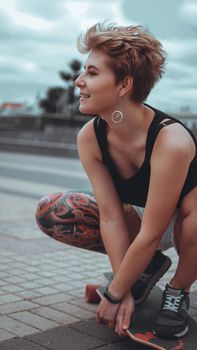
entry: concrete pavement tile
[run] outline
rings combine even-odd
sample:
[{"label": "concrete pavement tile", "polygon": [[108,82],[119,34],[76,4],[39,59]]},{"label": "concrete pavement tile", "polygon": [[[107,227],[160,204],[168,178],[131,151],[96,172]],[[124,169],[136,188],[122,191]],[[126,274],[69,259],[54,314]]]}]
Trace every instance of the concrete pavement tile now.
[{"label": "concrete pavement tile", "polygon": [[40,293],[36,292],[33,290],[25,290],[17,292],[14,294],[18,295],[24,299],[29,299],[33,301],[32,299],[42,296]]},{"label": "concrete pavement tile", "polygon": [[14,264],[13,262],[12,270],[9,270],[9,277],[13,277],[17,276],[17,277],[21,276],[19,277],[24,278],[24,273],[26,272],[22,269],[18,268],[14,266]]},{"label": "concrete pavement tile", "polygon": [[2,264],[6,264],[10,262],[10,261],[11,260],[6,257],[0,257],[0,263]]},{"label": "concrete pavement tile", "polygon": [[38,329],[31,327],[25,324],[15,320],[7,316],[0,316],[0,320],[1,328],[6,331],[14,334],[21,337],[25,335],[28,335],[33,333],[38,332]]},{"label": "concrete pavement tile", "polygon": [[69,314],[79,319],[86,319],[96,316],[94,315],[96,314],[91,311],[80,308],[72,304],[67,303],[69,302],[66,302],[62,303],[54,304],[53,307],[55,309],[67,313],[65,314]]},{"label": "concrete pavement tile", "polygon": [[41,278],[40,276],[38,277],[37,275],[37,280],[36,278],[35,283],[39,283],[42,287],[45,286],[50,286],[54,284],[53,279],[51,278]]},{"label": "concrete pavement tile", "polygon": [[[1,234],[1,243],[4,248],[5,249],[10,250],[16,253],[23,255],[23,256],[29,254],[35,254],[35,256],[38,256],[42,254],[47,251],[51,251],[52,252],[56,251],[56,249],[63,249],[63,245],[59,244],[56,242],[50,239],[45,238],[44,235],[40,238],[30,239],[27,240],[21,239],[20,234],[21,232],[19,227],[18,232],[19,238],[16,238],[17,232],[14,232],[14,236],[10,236],[13,234],[12,229],[13,228],[9,228],[9,235],[8,233],[5,235]],[[38,258],[37,260],[31,261],[31,265],[37,266],[40,265],[40,261]],[[24,236],[27,237],[27,235],[28,227],[24,228]],[[23,261],[24,259],[17,258],[18,261]],[[30,232],[32,232],[32,229],[30,229]]]},{"label": "concrete pavement tile", "polygon": [[38,288],[33,291],[40,293],[39,294],[43,295],[47,296],[45,295],[57,294],[58,291],[56,291],[58,290],[51,287],[40,287],[42,288]]},{"label": "concrete pavement tile", "polygon": [[39,281],[39,283],[36,279],[36,281],[27,281],[20,283],[19,282],[19,286],[24,288],[25,289],[35,289],[43,286],[42,283],[42,281]]},{"label": "concrete pavement tile", "polygon": [[87,279],[87,276],[84,274],[80,272],[73,272],[65,277],[69,278],[70,276],[70,279],[74,280],[73,281],[77,280],[81,281],[79,280],[83,280]]},{"label": "concrete pavement tile", "polygon": [[[88,277],[91,278],[98,279],[102,278],[102,272],[101,274],[99,270],[99,272],[94,270],[89,270],[87,269],[82,272]],[[107,272],[111,271],[106,269],[103,271]]]},{"label": "concrete pavement tile", "polygon": [[85,291],[85,289],[83,288],[78,288],[80,289],[75,289],[71,290],[67,293],[70,293],[68,294],[76,298],[77,297],[81,298],[84,297]]},{"label": "concrete pavement tile", "polygon": [[35,344],[23,338],[14,338],[14,339],[4,342],[0,343],[0,350],[46,350],[46,348],[41,346],[37,344]]},{"label": "concrete pavement tile", "polygon": [[11,294],[4,294],[6,295],[1,295],[0,298],[0,303],[10,303],[18,301],[21,301],[22,299],[21,297]]},{"label": "concrete pavement tile", "polygon": [[5,286],[9,284],[6,280],[5,282],[2,278],[2,280],[0,280],[0,287]]},{"label": "concrete pavement tile", "polygon": [[23,291],[23,288],[16,285],[14,285],[10,284],[12,285],[7,285],[3,287],[2,286],[2,291],[6,292],[7,293],[12,293],[19,292]]},{"label": "concrete pavement tile", "polygon": [[[126,340],[123,340],[118,343],[106,345],[103,347],[97,349],[106,350],[126,350],[130,349],[135,350],[142,350],[142,344],[140,344],[136,342],[132,342],[132,340],[128,339],[124,339]],[[147,347],[143,346],[143,349],[150,349],[150,347]]]},{"label": "concrete pavement tile", "polygon": [[197,292],[194,292],[190,294],[190,306],[189,313],[191,316],[192,317],[193,317],[196,322],[197,320]]},{"label": "concrete pavement tile", "polygon": [[121,340],[122,338],[117,335],[114,331],[109,329],[106,325],[98,324],[96,322],[95,318],[85,321],[79,322],[75,324],[68,326],[80,332],[96,338],[102,340],[107,343],[112,342],[116,342]]},{"label": "concrete pavement tile", "polygon": [[83,296],[83,298],[79,298],[71,300],[69,303],[73,305],[77,306],[81,308],[85,308],[83,309],[91,311],[94,313],[96,312],[97,305],[95,304],[87,303],[84,298]]},{"label": "concrete pavement tile", "polygon": [[0,342],[5,340],[10,339],[14,337],[14,334],[11,333],[2,329],[0,329]]},{"label": "concrete pavement tile", "polygon": [[74,287],[73,288],[73,289],[75,288],[79,289],[77,288],[85,288],[86,282],[85,284],[84,280],[79,281],[77,280],[74,281],[69,284]]},{"label": "concrete pavement tile", "polygon": [[0,278],[6,277],[7,276],[7,272],[4,271],[0,271]]},{"label": "concrete pavement tile", "polygon": [[42,308],[35,309],[34,308],[33,313],[55,321],[61,324],[65,324],[64,325],[73,323],[79,321],[79,319],[72,316],[68,314],[52,308],[48,307],[40,307]]},{"label": "concrete pavement tile", "polygon": [[88,350],[96,348],[105,344],[104,342],[100,340],[77,331],[73,329],[68,327],[60,326],[60,327],[41,333],[36,334],[31,336],[28,336],[25,338],[31,341],[42,346],[47,347],[47,349],[56,350],[63,350],[67,349],[72,350]]},{"label": "concrete pavement tile", "polygon": [[23,312],[12,313],[10,316],[10,317],[26,324],[29,326],[36,328],[40,330],[45,330],[56,327],[58,326],[58,322],[57,324],[56,322],[45,318],[35,314],[28,311],[21,311]]},{"label": "concrete pavement tile", "polygon": [[15,275],[11,275],[13,276],[5,277],[4,280],[5,281],[9,282],[7,283],[17,284],[21,283],[25,281],[25,279],[17,276]]},{"label": "concrete pavement tile", "polygon": [[60,275],[58,270],[58,273],[53,279],[54,282],[56,283],[60,282],[58,283],[63,283],[65,284],[73,280],[71,276],[72,275]]},{"label": "concrete pavement tile", "polygon": [[32,302],[27,300],[23,300],[18,302],[13,303],[9,303],[2,305],[0,305],[0,314],[9,314],[11,313],[20,311],[34,309],[32,308],[38,307],[38,304]]},{"label": "concrete pavement tile", "polygon": [[24,271],[28,272],[29,273],[36,273],[40,271],[40,268],[33,266],[25,265],[24,267]]},{"label": "concrete pavement tile", "polygon": [[3,265],[5,264],[0,264],[0,271],[6,271],[7,272],[12,271],[13,267],[12,268],[11,264],[7,264]]},{"label": "concrete pavement tile", "polygon": [[27,263],[30,267],[32,263],[32,261],[33,257],[30,261],[29,256],[17,254],[16,253],[14,259],[17,264],[18,262],[18,267],[22,267],[22,268],[24,267],[25,269],[25,263]]},{"label": "concrete pavement tile", "polygon": [[52,277],[52,278],[56,276],[57,274],[57,272],[53,271],[54,272],[46,270],[42,270],[38,272],[37,275],[41,277],[45,277],[43,278],[47,277],[50,278],[48,277]]},{"label": "concrete pavement tile", "polygon": [[17,268],[15,269],[20,269],[21,272],[25,271],[26,261],[28,264],[29,260],[30,259],[26,260],[28,259],[23,259],[23,262],[15,260],[17,259],[15,258],[11,260],[10,267],[11,265],[14,269]]},{"label": "concrete pavement tile", "polygon": [[71,273],[74,272],[78,273],[80,268],[79,266],[69,266],[69,269]]},{"label": "concrete pavement tile", "polygon": [[8,256],[12,258],[13,256],[14,258],[16,254],[10,251],[4,250],[5,249],[0,249],[0,256],[3,256],[8,257]]},{"label": "concrete pavement tile", "polygon": [[[63,268],[59,266],[58,267],[58,263],[54,270],[51,269],[51,271],[55,271],[56,273],[56,275],[60,275],[65,276],[70,275],[70,273],[69,269],[64,268],[66,267]],[[49,267],[48,267],[49,269],[51,268]]]},{"label": "concrete pavement tile", "polygon": [[193,293],[190,294],[190,298],[191,306],[197,309],[197,292]]},{"label": "concrete pavement tile", "polygon": [[[59,271],[57,268],[56,275],[55,277],[54,275],[54,279],[59,278],[59,280],[61,276],[62,280],[62,281],[70,279],[73,280],[76,277],[76,280],[77,278],[75,275],[75,273],[71,273],[71,271],[67,269],[66,271]],[[80,272],[79,277],[83,276],[82,275]]]},{"label": "concrete pavement tile", "polygon": [[57,290],[63,292],[67,292],[72,291],[74,287],[68,283],[58,283],[54,284],[54,286],[56,289]]},{"label": "concrete pavement tile", "polygon": [[70,298],[71,297],[64,293],[56,293],[58,294],[48,295],[50,296],[45,296],[33,299],[35,300],[33,301],[39,304],[46,305],[50,305],[55,304],[59,302],[67,302]]},{"label": "concrete pavement tile", "polygon": [[21,273],[21,277],[24,278],[25,281],[29,281],[38,279],[40,277],[39,275],[35,273],[31,273],[26,271],[22,271]]}]

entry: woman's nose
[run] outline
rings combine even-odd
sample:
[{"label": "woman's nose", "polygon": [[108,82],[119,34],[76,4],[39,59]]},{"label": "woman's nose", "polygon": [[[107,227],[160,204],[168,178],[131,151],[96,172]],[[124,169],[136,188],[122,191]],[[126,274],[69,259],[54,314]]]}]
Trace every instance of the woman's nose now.
[{"label": "woman's nose", "polygon": [[83,73],[81,73],[77,78],[75,81],[75,85],[78,87],[79,87],[85,84],[83,77]]}]

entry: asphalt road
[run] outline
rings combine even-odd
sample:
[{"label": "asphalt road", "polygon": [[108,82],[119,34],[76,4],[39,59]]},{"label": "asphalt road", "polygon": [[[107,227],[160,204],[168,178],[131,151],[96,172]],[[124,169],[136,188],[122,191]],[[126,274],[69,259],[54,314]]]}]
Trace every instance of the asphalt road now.
[{"label": "asphalt road", "polygon": [[78,159],[64,158],[45,156],[32,155],[4,152],[0,152],[0,194],[9,194],[18,195],[31,198],[37,198],[48,193],[67,190],[90,190],[91,188],[86,175]]}]

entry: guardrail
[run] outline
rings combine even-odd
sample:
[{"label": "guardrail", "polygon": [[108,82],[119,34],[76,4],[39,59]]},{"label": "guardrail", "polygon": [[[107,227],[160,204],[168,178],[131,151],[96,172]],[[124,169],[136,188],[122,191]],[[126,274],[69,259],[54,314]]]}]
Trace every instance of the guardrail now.
[{"label": "guardrail", "polygon": [[[0,116],[0,144],[1,150],[8,151],[42,154],[61,156],[78,157],[76,142],[77,133],[84,124],[84,123],[88,121],[88,117],[84,117],[84,115],[76,115],[71,118],[63,115],[51,115],[32,116]],[[197,115],[189,114],[191,115],[177,114],[172,115],[180,120],[193,130],[193,131],[197,138]]]}]

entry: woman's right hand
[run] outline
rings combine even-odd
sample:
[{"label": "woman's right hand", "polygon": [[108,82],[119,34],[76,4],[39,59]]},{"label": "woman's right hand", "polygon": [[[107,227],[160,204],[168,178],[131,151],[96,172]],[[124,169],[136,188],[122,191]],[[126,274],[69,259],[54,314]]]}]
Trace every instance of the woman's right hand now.
[{"label": "woman's right hand", "polygon": [[133,314],[135,306],[133,298],[131,292],[129,291],[124,298],[121,303],[118,310],[116,317],[115,332],[119,334],[120,335],[126,335],[126,331],[129,327],[131,323],[132,314]]}]

